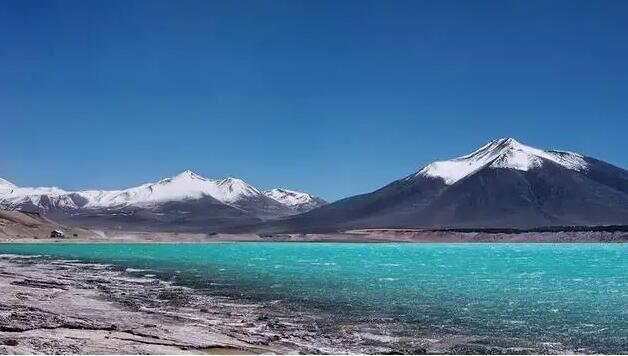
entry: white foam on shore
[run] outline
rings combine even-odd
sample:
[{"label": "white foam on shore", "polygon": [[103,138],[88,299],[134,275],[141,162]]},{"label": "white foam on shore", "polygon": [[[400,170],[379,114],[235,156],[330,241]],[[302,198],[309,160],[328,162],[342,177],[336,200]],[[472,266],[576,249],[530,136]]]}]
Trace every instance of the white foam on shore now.
[{"label": "white foam on shore", "polygon": [[94,269],[98,269],[100,270],[104,269],[108,269],[112,267],[112,265],[110,264],[89,263],[78,262],[74,263],[69,263],[67,264],[73,265],[77,265],[87,267]]},{"label": "white foam on shore", "polygon": [[397,342],[399,341],[399,337],[390,336],[386,335],[376,334],[365,332],[364,332],[356,334],[360,337],[366,339],[378,341],[388,343]]},{"label": "white foam on shore", "polygon": [[140,283],[150,283],[156,280],[153,278],[145,278],[127,277],[117,276],[112,278],[113,279],[127,282]]},{"label": "white foam on shore", "polygon": [[44,257],[46,255],[29,255],[9,254],[0,254],[0,258],[11,259],[27,259]]}]

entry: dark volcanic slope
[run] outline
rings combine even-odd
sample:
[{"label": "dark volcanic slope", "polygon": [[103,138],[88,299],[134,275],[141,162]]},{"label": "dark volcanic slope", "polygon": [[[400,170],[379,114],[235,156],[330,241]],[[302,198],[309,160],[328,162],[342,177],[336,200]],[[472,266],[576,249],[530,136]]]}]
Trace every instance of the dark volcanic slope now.
[{"label": "dark volcanic slope", "polygon": [[[251,226],[247,229],[263,232],[320,232],[364,228],[485,228],[508,227],[526,228],[544,226],[628,224],[628,171],[595,159],[567,152],[543,151],[524,146],[511,139],[502,139],[490,143],[472,154],[449,161],[435,163],[414,174],[390,184],[374,192],[345,199],[284,220]],[[466,174],[461,177],[456,169],[462,169]]]}]

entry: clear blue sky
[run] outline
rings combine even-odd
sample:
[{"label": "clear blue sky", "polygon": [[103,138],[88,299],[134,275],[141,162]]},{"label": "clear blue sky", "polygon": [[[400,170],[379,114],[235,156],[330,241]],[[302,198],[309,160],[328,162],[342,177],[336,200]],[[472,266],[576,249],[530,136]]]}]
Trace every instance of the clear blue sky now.
[{"label": "clear blue sky", "polygon": [[318,1],[201,1],[118,0],[88,1],[0,0],[0,176],[20,185],[54,185],[69,189],[127,187],[190,169],[209,177],[237,176],[260,188],[279,186],[313,192],[329,200],[369,191],[412,172],[432,161],[464,154],[494,138],[510,136],[535,147],[574,150],[628,168],[628,1]]}]

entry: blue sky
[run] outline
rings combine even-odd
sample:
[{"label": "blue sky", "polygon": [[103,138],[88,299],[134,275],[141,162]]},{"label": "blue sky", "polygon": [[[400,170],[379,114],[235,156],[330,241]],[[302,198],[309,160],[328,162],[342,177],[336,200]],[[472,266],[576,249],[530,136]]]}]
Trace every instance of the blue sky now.
[{"label": "blue sky", "polygon": [[628,42],[628,1],[260,1],[7,0],[0,3],[0,176],[20,185],[55,185],[68,189],[128,187],[190,169],[209,177],[237,176],[262,189],[279,186],[313,192],[329,200],[369,191],[412,172],[429,162],[464,154],[492,139],[507,136],[536,147],[573,150],[628,168]]}]

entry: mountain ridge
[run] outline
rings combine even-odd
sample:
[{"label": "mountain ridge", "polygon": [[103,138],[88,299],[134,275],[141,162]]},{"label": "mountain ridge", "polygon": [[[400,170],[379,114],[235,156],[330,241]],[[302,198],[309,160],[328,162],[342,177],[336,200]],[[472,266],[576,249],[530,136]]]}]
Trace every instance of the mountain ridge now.
[{"label": "mountain ridge", "polygon": [[187,169],[172,177],[121,190],[98,190],[68,191],[55,187],[18,187],[5,180],[0,181],[0,207],[6,209],[17,209],[47,214],[62,222],[83,224],[89,227],[105,229],[111,228],[122,229],[157,229],[199,231],[278,218],[304,212],[326,203],[325,201],[307,193],[296,192],[302,199],[295,201],[276,199],[238,178],[212,179],[205,178]]},{"label": "mountain ridge", "polygon": [[[119,206],[140,206],[167,201],[192,199],[197,199],[208,196],[227,204],[236,202],[247,197],[258,195],[273,196],[267,192],[278,191],[290,192],[299,195],[301,199],[296,201],[273,199],[287,206],[294,206],[304,204],[311,204],[315,199],[322,203],[323,200],[308,193],[299,192],[281,188],[276,188],[269,190],[261,191],[240,179],[231,177],[220,179],[207,179],[189,170],[186,170],[172,177],[162,179],[156,182],[145,183],[138,186],[120,190],[91,190],[67,191],[57,187],[19,187],[8,181],[0,178],[0,200],[5,202],[12,197],[14,201],[31,197],[37,198],[44,195],[59,197],[65,200],[67,196],[80,196],[88,201],[81,204],[74,204],[78,207],[88,207],[107,208]],[[68,202],[68,207],[72,207],[73,202]]]}]

